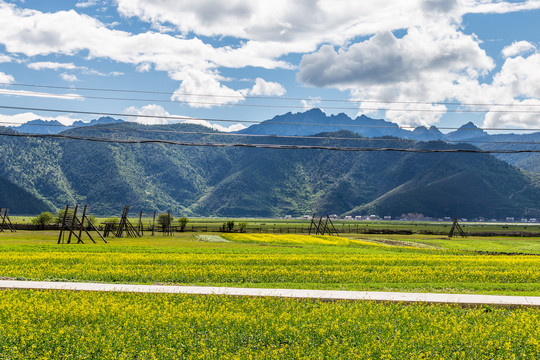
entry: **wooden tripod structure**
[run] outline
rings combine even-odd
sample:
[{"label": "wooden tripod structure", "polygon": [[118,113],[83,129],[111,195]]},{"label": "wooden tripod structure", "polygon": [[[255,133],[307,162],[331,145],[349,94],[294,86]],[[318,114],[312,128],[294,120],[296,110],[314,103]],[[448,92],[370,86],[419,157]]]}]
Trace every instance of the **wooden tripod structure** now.
[{"label": "wooden tripod structure", "polygon": [[459,224],[457,218],[455,218],[453,222],[453,224],[448,235],[449,239],[453,237],[455,232],[457,231],[460,236],[466,238],[467,238],[466,234],[465,233]]},{"label": "wooden tripod structure", "polygon": [[[128,216],[129,210],[129,206],[125,206],[117,229],[115,235],[117,237],[122,237],[125,230],[126,235],[129,237],[138,237],[142,236],[136,228],[132,225],[127,216]],[[142,211],[140,217],[141,220],[142,215]]]},{"label": "wooden tripod structure", "polygon": [[[77,240],[77,244],[84,243],[82,240],[82,232],[85,231],[85,232],[93,243],[96,243],[89,231],[93,229],[106,244],[107,242],[100,232],[86,215],[87,205],[84,206],[82,217],[79,219],[77,215],[78,209],[78,204],[72,211],[67,204],[64,212],[59,236],[57,244],[65,243],[70,244],[73,235]],[[66,242],[65,238],[66,233],[70,233],[69,234]],[[88,223],[88,227],[84,225]]]},{"label": "wooden tripod structure", "polygon": [[9,209],[7,208],[3,208],[5,209],[0,208],[0,221],[1,219],[0,228],[0,232],[4,232],[4,228],[11,231],[12,232],[16,232],[16,231],[11,222],[8,213],[9,213]]},{"label": "wooden tripod structure", "polygon": [[316,235],[324,235],[339,236],[339,234],[328,215],[326,215],[326,219],[324,221],[322,216],[320,216],[318,222],[316,220],[316,216],[317,215],[313,214],[310,226],[309,232],[310,236],[313,230]]}]

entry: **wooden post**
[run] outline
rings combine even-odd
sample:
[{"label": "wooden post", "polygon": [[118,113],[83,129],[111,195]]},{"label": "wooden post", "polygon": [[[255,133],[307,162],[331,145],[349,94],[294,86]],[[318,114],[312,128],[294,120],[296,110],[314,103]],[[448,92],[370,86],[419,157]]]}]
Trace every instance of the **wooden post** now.
[{"label": "wooden post", "polygon": [[[78,203],[75,207],[73,215],[73,218],[71,220],[71,228],[72,230],[74,229],[74,225],[76,216],[78,209]],[[70,244],[72,233],[73,235],[73,231],[71,231],[70,232],[67,243]]]},{"label": "wooden post", "polygon": [[142,221],[142,209],[140,212],[139,219],[138,230],[140,235],[143,235],[144,233]]},{"label": "wooden post", "polygon": [[66,207],[64,211],[64,216],[63,216],[61,228],[58,241],[57,243],[60,244],[62,239],[64,229],[65,225],[66,218],[68,209],[69,209],[69,205],[66,205]]},{"label": "wooden post", "polygon": [[152,231],[152,236],[155,236],[155,223],[156,213],[154,210],[153,216]]},{"label": "wooden post", "polygon": [[[85,204],[83,211],[82,219],[81,221],[79,233],[79,239],[78,243],[83,241],[80,240],[80,239],[82,235],[82,230],[83,232],[85,218],[86,216],[87,204]],[[75,218],[75,216],[73,217]],[[73,220],[75,221],[75,219]],[[92,240],[93,242],[93,239]],[[95,244],[95,241],[94,242]]]}]

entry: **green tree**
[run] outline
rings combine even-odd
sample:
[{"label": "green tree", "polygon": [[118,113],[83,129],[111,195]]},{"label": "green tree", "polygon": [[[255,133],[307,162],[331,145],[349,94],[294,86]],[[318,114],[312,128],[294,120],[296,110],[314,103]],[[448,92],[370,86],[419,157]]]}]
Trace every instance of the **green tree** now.
[{"label": "green tree", "polygon": [[63,220],[65,211],[65,209],[60,209],[62,210],[59,210],[54,218],[55,225],[56,224],[61,224]]},{"label": "green tree", "polygon": [[[117,224],[120,222],[120,218],[116,217],[110,217],[112,218],[108,218],[104,220],[104,223]],[[91,220],[94,224],[95,224],[93,220]]]},{"label": "green tree", "polygon": [[165,232],[166,228],[171,225],[174,218],[173,217],[173,216],[167,213],[163,213],[158,216],[158,224],[160,224],[162,228],[162,231]]},{"label": "green tree", "polygon": [[248,222],[240,222],[238,225],[238,231],[242,233],[244,233],[246,230],[248,224],[246,223]]},{"label": "green tree", "polygon": [[189,219],[184,216],[178,219],[178,220],[180,227],[180,231],[184,231],[184,230],[186,226],[189,221]]},{"label": "green tree", "polygon": [[42,212],[41,214],[36,217],[31,219],[32,224],[40,225],[42,230],[44,229],[45,225],[46,225],[52,222],[54,218],[53,214],[49,212]]},{"label": "green tree", "polygon": [[223,223],[220,229],[223,232],[232,232],[234,229],[235,225],[235,221],[234,220],[230,220],[228,221]]},{"label": "green tree", "polygon": [[84,225],[86,227],[88,227],[90,225],[88,221],[89,221],[93,224],[96,225],[97,218],[93,215],[86,215],[86,219]]}]

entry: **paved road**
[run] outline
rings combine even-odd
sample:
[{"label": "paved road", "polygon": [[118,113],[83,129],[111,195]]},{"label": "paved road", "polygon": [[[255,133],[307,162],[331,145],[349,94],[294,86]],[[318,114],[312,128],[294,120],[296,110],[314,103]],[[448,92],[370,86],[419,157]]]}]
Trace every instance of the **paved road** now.
[{"label": "paved road", "polygon": [[52,290],[94,291],[113,292],[169,293],[207,295],[251,296],[266,297],[276,297],[310,299],[327,300],[362,300],[403,302],[448,303],[467,305],[520,306],[529,306],[540,307],[540,297],[457,294],[425,293],[409,293],[362,291],[307,290],[291,289],[234,288],[228,287],[179,286],[90,283],[64,282],[21,281],[9,280],[0,280],[0,289],[29,289]]}]

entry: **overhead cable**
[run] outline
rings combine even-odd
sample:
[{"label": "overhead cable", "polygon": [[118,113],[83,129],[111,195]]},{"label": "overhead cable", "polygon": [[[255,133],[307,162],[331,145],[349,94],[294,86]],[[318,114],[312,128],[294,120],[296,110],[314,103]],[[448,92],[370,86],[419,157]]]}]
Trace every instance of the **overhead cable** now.
[{"label": "overhead cable", "polygon": [[[471,103],[436,101],[399,101],[376,99],[345,99],[305,98],[295,97],[273,96],[224,95],[220,94],[188,93],[157,91],[130,89],[81,87],[73,86],[61,86],[23,83],[0,83],[0,85],[7,86],[13,86],[71,90],[110,92],[152,94],[168,95],[171,96],[175,94],[179,96],[198,97],[230,98],[249,99],[301,101],[337,102],[344,103],[370,103],[393,104],[414,104],[437,105],[460,106],[475,106],[486,107],[490,106],[521,107],[540,107],[540,104],[524,104],[502,103]],[[142,101],[144,99],[137,99]]]},{"label": "overhead cable", "polygon": [[127,140],[106,138],[85,137],[59,134],[18,134],[0,133],[0,136],[36,138],[45,138],[66,139],[84,141],[121,144],[161,144],[185,146],[212,147],[235,147],[258,148],[290,150],[325,150],[351,152],[374,152],[385,151],[396,152],[419,153],[468,153],[491,154],[539,153],[540,150],[491,150],[469,149],[432,149],[410,148],[374,148],[352,147],[339,147],[311,145],[263,144],[229,143],[193,142],[184,142],[154,139],[131,139]]},{"label": "overhead cable", "polygon": [[[90,96],[75,94],[54,94],[55,97],[64,99],[77,100],[91,99],[96,100],[121,101],[140,102],[165,103],[175,103],[214,106],[244,107],[263,108],[300,109],[315,109],[320,107],[318,106],[292,105],[259,104],[239,103],[218,102],[172,99],[152,99],[130,98],[94,96]],[[540,109],[532,110],[500,109],[496,110],[490,109],[440,109],[404,108],[378,107],[368,107],[362,106],[358,107],[346,107],[324,106],[325,109],[332,110],[352,110],[379,111],[412,112],[443,113],[484,113],[488,112],[495,113],[517,113],[540,114]],[[15,92],[11,93],[4,90],[0,90],[0,95],[21,95]],[[192,95],[195,96],[202,96],[200,95]]]}]

